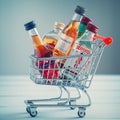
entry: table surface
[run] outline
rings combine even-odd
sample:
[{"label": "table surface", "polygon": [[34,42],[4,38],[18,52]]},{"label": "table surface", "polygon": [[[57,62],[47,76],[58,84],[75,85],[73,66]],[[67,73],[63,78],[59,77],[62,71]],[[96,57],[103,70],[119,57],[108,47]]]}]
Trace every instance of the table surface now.
[{"label": "table surface", "polygon": [[[28,99],[32,99],[49,98],[49,97],[56,96],[59,92],[57,87],[53,86],[47,86],[35,84],[33,81],[29,79],[29,76],[0,76],[0,120],[31,120],[29,119],[36,120],[67,120],[69,119],[74,120],[78,120],[80,119],[77,114],[78,109],[72,110],[68,108],[62,107],[63,108],[55,107],[51,107],[53,108],[47,107],[40,107],[36,110],[38,110],[38,114],[35,118],[31,118],[30,116],[26,111],[26,105],[24,104],[24,100]],[[120,75],[95,75],[92,81],[91,87],[87,89],[92,101],[92,105],[86,109],[86,116],[81,119],[86,120],[120,120]],[[74,96],[74,91],[73,94]]]}]

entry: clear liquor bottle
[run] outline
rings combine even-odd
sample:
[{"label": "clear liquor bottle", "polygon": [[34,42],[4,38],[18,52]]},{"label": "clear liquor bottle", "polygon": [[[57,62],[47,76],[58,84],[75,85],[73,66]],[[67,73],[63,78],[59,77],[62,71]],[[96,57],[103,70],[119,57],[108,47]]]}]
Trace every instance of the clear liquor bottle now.
[{"label": "clear liquor bottle", "polygon": [[62,30],[64,29],[65,25],[63,23],[59,22],[55,22],[53,30],[52,30],[46,34],[43,38],[43,42],[44,46],[49,46],[47,45],[55,47],[59,39],[59,36]]}]

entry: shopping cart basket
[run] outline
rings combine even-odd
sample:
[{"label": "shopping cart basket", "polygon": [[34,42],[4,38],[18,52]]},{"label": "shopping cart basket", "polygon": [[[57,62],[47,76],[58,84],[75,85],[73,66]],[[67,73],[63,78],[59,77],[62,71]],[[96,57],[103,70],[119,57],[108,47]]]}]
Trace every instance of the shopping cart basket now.
[{"label": "shopping cart basket", "polygon": [[[36,84],[45,85],[56,86],[59,88],[60,92],[59,96],[57,97],[46,99],[39,99],[29,100],[25,100],[25,104],[27,105],[26,110],[30,115],[30,116],[35,117],[37,114],[37,108],[40,107],[46,107],[44,106],[53,107],[68,107],[71,109],[79,108],[78,109],[78,116],[81,118],[85,116],[86,114],[86,108],[90,106],[91,104],[91,99],[87,91],[87,88],[89,88],[97,68],[104,49],[107,44],[108,46],[108,43],[98,40],[92,42],[93,46],[94,46],[92,54],[85,54],[70,56],[51,57],[41,58],[37,58],[33,55],[30,56],[31,63],[30,68],[30,79],[36,83]],[[65,67],[61,67],[60,62],[61,61],[65,61],[69,60],[70,61],[74,61],[74,59],[78,59],[81,57],[83,58],[82,63],[79,64],[72,67],[71,66]],[[77,97],[72,97],[68,88],[70,87],[74,88],[76,89]],[[80,94],[82,94],[86,95],[87,99],[85,104],[80,104],[82,103],[77,104],[77,100],[78,101],[82,99],[82,95]],[[55,103],[53,104],[42,103],[42,102],[46,102],[55,101]],[[64,91],[65,92],[66,92],[67,97],[62,97]],[[72,64],[72,63],[73,62],[69,63]],[[39,102],[40,104],[37,103]]]}]

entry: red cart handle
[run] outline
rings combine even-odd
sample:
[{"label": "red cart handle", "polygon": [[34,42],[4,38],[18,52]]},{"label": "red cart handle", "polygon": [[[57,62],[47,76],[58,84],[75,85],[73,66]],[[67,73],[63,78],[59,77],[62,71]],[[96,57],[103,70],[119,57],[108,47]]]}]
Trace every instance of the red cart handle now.
[{"label": "red cart handle", "polygon": [[113,41],[112,37],[105,37],[98,34],[95,34],[94,36],[94,40],[99,39],[104,42],[107,46],[111,45]]}]

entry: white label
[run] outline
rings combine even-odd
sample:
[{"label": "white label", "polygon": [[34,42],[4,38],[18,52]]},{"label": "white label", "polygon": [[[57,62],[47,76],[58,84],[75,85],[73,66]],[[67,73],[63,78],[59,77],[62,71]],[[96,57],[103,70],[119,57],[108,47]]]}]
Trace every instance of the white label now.
[{"label": "white label", "polygon": [[60,41],[59,39],[58,42],[56,46],[56,50],[57,49],[62,52],[67,52],[67,51],[71,45],[73,41],[73,38],[69,37],[66,35],[62,33],[61,33],[60,37]]},{"label": "white label", "polygon": [[[67,59],[64,65],[66,68],[69,66],[74,68],[76,66],[74,66],[78,58],[79,57],[74,57]],[[80,55],[80,52],[77,51],[73,49],[70,54],[70,56],[74,55],[72,56],[76,55]]]},{"label": "white label", "polygon": [[75,67],[83,67],[83,66],[88,58],[88,57],[83,56],[82,58],[81,53],[85,53],[89,54],[92,52],[88,49],[83,47],[78,44],[74,44],[74,46],[70,54],[71,55],[79,55],[79,57],[69,58],[71,59],[66,60],[65,65],[64,65],[67,69],[68,66]]}]

